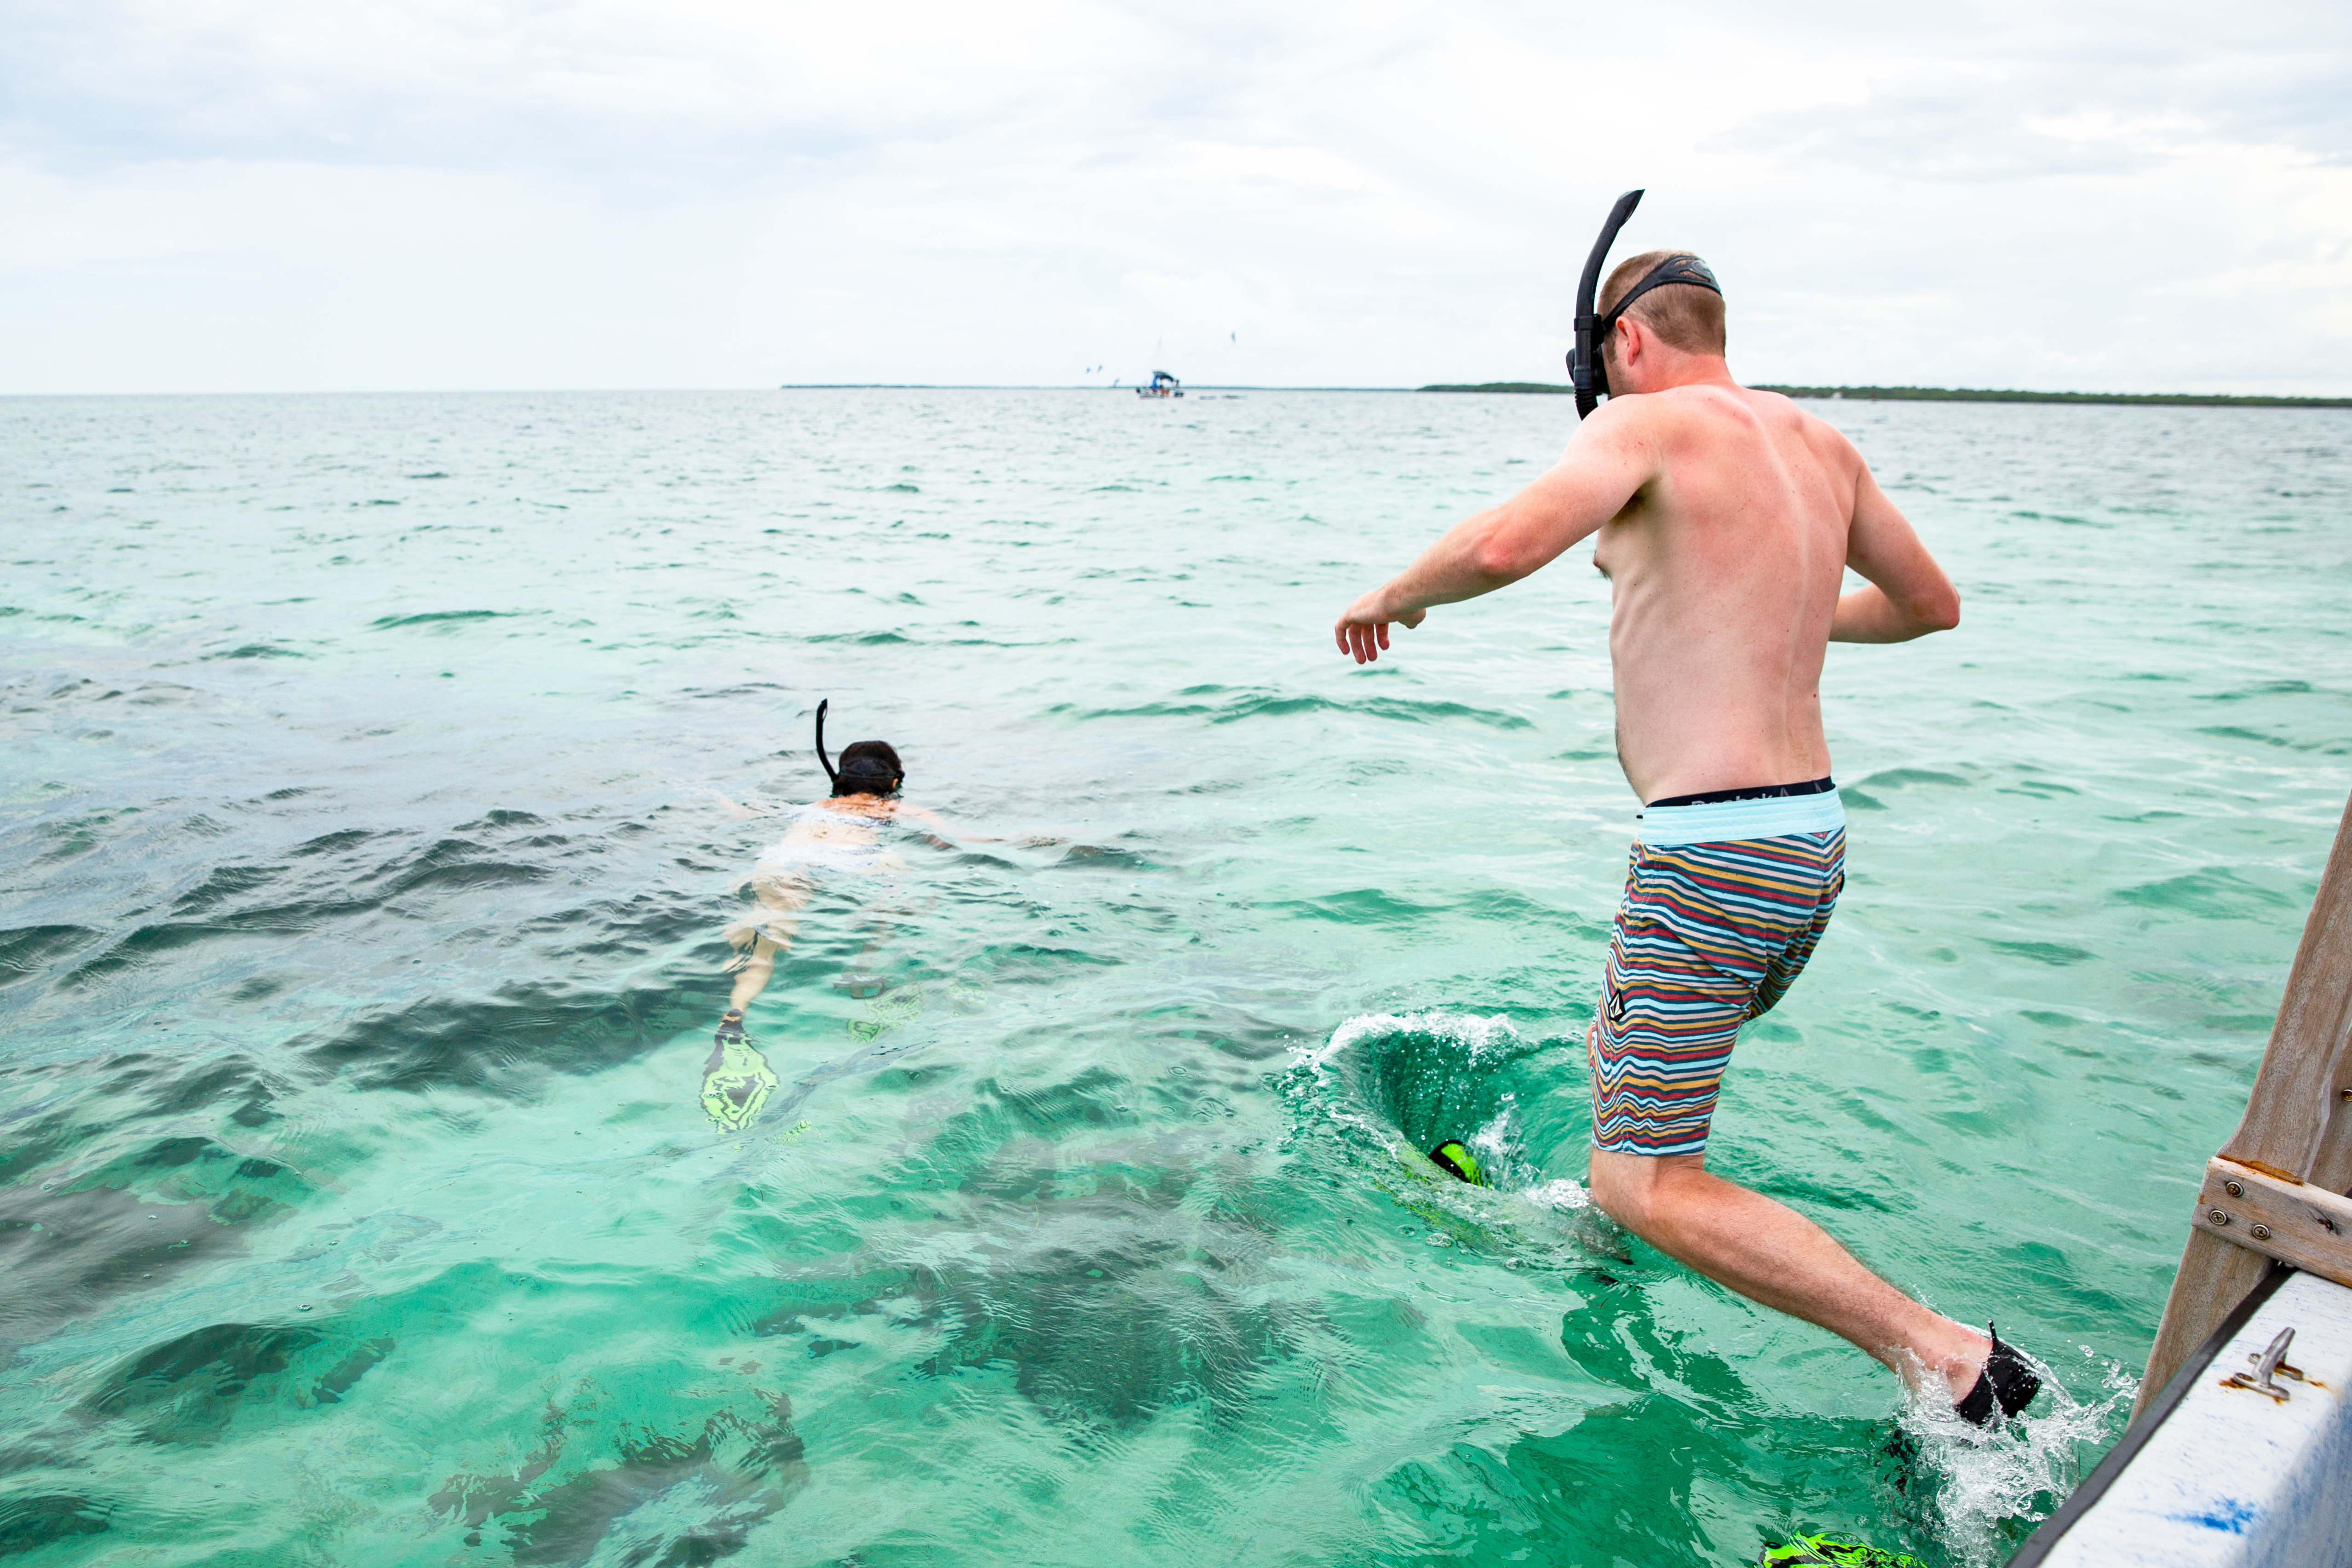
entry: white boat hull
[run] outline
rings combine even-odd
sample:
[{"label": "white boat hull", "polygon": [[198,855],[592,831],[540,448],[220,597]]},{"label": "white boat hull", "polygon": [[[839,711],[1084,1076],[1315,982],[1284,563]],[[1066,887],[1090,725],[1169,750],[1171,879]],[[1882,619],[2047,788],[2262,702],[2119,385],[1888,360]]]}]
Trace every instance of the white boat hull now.
[{"label": "white boat hull", "polygon": [[[2234,1313],[2180,1373],[2065,1506],[2011,1560],[2018,1568],[2352,1568],[2352,1291],[2314,1275],[2286,1270],[2252,1312]],[[2273,1394],[2254,1385],[2263,1354],[2286,1328],[2294,1332],[2284,1356],[2288,1371],[2273,1375]]]}]

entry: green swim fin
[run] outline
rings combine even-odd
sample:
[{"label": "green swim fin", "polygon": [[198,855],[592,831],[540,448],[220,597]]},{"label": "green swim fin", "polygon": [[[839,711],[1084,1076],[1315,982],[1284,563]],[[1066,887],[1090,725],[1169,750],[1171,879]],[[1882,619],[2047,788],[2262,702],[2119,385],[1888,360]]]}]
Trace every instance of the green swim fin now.
[{"label": "green swim fin", "polygon": [[1819,1534],[1795,1537],[1781,1546],[1765,1548],[1759,1560],[1761,1568],[1927,1568],[1918,1558],[1845,1539]]},{"label": "green swim fin", "polygon": [[1428,1157],[1435,1164],[1465,1183],[1482,1186],[1486,1185],[1478,1161],[1459,1140],[1448,1140],[1441,1143],[1428,1152]]},{"label": "green swim fin", "polygon": [[847,1025],[848,1032],[856,1039],[870,1041],[890,1030],[910,1022],[923,1013],[925,1005],[920,988],[911,984],[898,984],[866,1001],[863,1010],[866,1017],[850,1020]]}]

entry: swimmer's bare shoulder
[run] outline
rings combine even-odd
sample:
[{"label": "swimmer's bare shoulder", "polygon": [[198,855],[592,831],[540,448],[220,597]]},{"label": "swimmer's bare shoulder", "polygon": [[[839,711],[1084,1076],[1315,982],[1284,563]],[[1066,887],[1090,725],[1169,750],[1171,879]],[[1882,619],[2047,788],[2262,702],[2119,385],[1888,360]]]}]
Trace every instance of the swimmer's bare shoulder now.
[{"label": "swimmer's bare shoulder", "polygon": [[866,846],[877,841],[871,823],[882,814],[849,809],[840,798],[814,802],[796,812],[782,841],[786,845],[829,843]]},{"label": "swimmer's bare shoulder", "polygon": [[[916,826],[926,831],[937,847],[955,848],[950,837],[992,841],[984,835],[954,831],[937,812],[894,797],[863,797],[837,798],[825,803],[830,810],[862,822],[896,821]],[[866,841],[872,841],[872,830],[860,827],[852,830],[862,833]]]}]

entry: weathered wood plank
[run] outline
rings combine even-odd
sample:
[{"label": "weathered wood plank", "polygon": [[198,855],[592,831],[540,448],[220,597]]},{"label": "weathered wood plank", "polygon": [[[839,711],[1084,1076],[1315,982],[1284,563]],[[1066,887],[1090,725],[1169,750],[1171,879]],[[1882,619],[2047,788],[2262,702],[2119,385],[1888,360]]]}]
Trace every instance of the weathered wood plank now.
[{"label": "weathered wood plank", "polygon": [[2209,1162],[2194,1225],[2238,1246],[2285,1261],[2300,1270],[2352,1288],[2352,1200],[2313,1185],[2290,1183],[2219,1156]]},{"label": "weathered wood plank", "polygon": [[[2274,1026],[2247,1108],[2221,1157],[2304,1182],[2332,1196],[2352,1187],[2352,801],[2348,800],[2290,972]],[[2263,1275],[2271,1256],[2250,1233],[2254,1222],[2278,1235],[2281,1228],[2265,1218],[2221,1227],[2201,1217],[2217,1206],[2202,1199],[2170,1292],[2134,1412],[2136,1416]],[[2289,1234],[2303,1234],[2306,1222],[2290,1221]]]},{"label": "weathered wood plank", "polygon": [[2176,1371],[2261,1281],[2271,1265],[2269,1258],[2222,1239],[2207,1227],[2193,1227],[2169,1294],[2133,1411],[2134,1421],[2161,1391]]},{"label": "weathered wood plank", "polygon": [[2352,1117],[2345,1116],[2344,1091],[2352,1086],[2352,1062],[2346,1061],[2347,1036],[2352,1036],[2352,800],[2348,802],[2300,942],[2269,1042],[2243,1117],[2221,1154],[2233,1160],[2293,1175],[2338,1192],[2352,1185]]}]

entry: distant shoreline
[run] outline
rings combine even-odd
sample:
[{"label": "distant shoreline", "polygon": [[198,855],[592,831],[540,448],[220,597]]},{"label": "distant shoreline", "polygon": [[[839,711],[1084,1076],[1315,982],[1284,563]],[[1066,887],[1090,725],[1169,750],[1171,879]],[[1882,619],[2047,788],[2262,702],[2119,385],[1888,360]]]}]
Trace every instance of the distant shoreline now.
[{"label": "distant shoreline", "polygon": [[[1863,386],[1815,387],[1759,383],[1754,389],[1779,392],[1790,397],[1823,400],[1959,402],[2180,406],[2352,408],[2352,398],[2179,393],[2116,393],[2011,390]],[[1474,384],[1433,384],[1417,388],[1419,392],[1528,394],[1561,394],[1573,392],[1572,386],[1535,382],[1492,382]]]},{"label": "distant shoreline", "polygon": [[[777,390],[874,390],[1073,392],[1135,392],[1139,383],[781,383]],[[1184,392],[1302,392],[1402,393],[1421,391],[1494,391],[1488,387],[1439,387],[1297,385],[1185,382]],[[1536,391],[1566,390],[1541,387],[1530,383],[1524,387],[1501,389]]]}]

